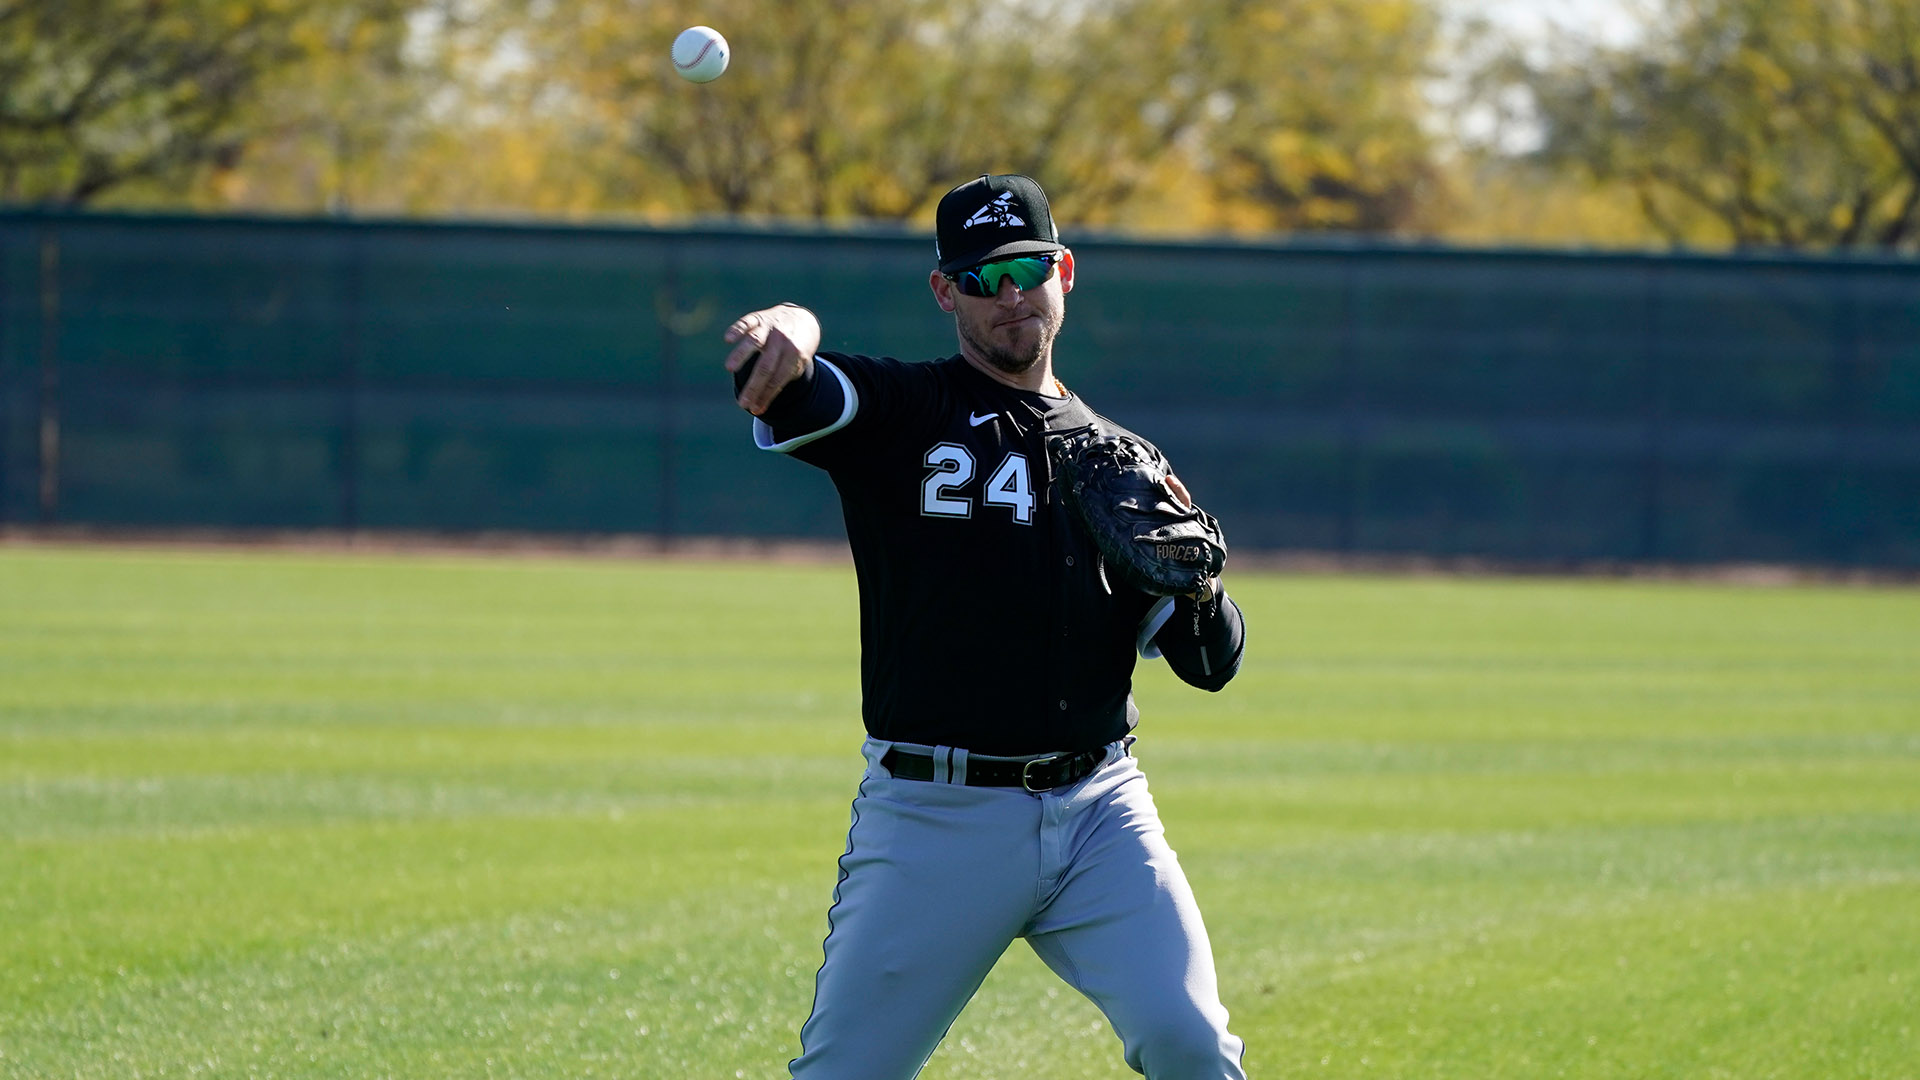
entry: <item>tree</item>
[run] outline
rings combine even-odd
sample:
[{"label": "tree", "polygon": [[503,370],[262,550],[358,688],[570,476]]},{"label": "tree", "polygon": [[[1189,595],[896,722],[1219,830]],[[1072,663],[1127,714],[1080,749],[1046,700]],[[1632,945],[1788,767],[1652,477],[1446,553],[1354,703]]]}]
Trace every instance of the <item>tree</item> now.
[{"label": "tree", "polygon": [[433,102],[461,96],[465,88],[458,67],[470,60],[459,3],[422,0],[309,0],[289,35],[292,55],[262,76],[234,118],[245,148],[213,171],[193,193],[196,203],[335,213],[436,208],[448,163],[433,160],[431,147],[461,124],[435,120]]},{"label": "tree", "polygon": [[717,82],[696,87],[674,78],[663,59],[681,17],[676,11],[615,0],[525,1],[531,64],[544,111],[575,116],[575,131],[618,143],[626,152],[606,188],[651,211],[893,219],[927,215],[940,189],[979,170],[1015,170],[1033,173],[1086,223],[1154,223],[1177,227],[1401,229],[1416,221],[1432,170],[1415,108],[1429,32],[1420,0],[1222,0],[1201,4],[1171,0],[1028,0],[800,0],[775,8],[742,0],[711,0],[701,15],[730,34],[735,65]]},{"label": "tree", "polygon": [[1631,186],[1646,217],[1674,244],[1700,239],[1703,217],[1723,240],[1740,246],[1920,248],[1920,0],[1668,0],[1645,41],[1623,48],[1591,48],[1542,64],[1509,54],[1490,81],[1497,87],[1525,89],[1543,138],[1537,159]]},{"label": "tree", "polygon": [[1199,48],[1182,51],[1194,65],[1175,76],[1196,80],[1205,90],[1203,132],[1196,145],[1196,164],[1218,200],[1218,222],[1235,228],[1391,232],[1427,228],[1441,199],[1432,140],[1423,130],[1420,88],[1428,74],[1436,33],[1428,6],[1406,0],[1375,0],[1362,4],[1266,0],[1219,5],[1209,12]]},{"label": "tree", "polygon": [[991,26],[1006,30],[1017,16],[993,0],[798,0],[776,7],[739,0],[713,0],[700,14],[728,34],[735,63],[719,81],[697,86],[676,78],[665,58],[684,17],[676,9],[611,0],[525,3],[525,114],[540,123],[562,117],[572,147],[608,171],[604,186],[612,203],[657,214],[709,213],[834,219],[908,217],[927,203],[928,186],[998,152],[997,101],[1028,56],[1018,31],[971,62],[957,57]]},{"label": "tree", "polygon": [[0,201],[70,206],[103,202],[315,210],[351,206],[363,192],[373,201],[409,187],[412,147],[397,144],[423,135],[429,98],[450,82],[444,52],[418,49],[411,30],[418,17],[460,6],[460,0],[0,0]]},{"label": "tree", "polygon": [[205,163],[230,159],[242,146],[232,120],[265,71],[295,55],[290,33],[295,21],[292,0],[13,0],[0,4],[0,197],[8,201],[78,206],[130,181],[175,178]]},{"label": "tree", "polygon": [[942,189],[979,171],[1025,171],[1041,179],[1079,223],[1137,228],[1406,230],[1423,226],[1435,201],[1433,149],[1420,123],[1418,92],[1433,34],[1425,0],[1102,0],[788,0],[707,0],[699,15],[729,34],[735,65],[720,81],[699,86],[677,79],[665,57],[683,10],[630,0],[0,0],[0,194],[15,201],[134,201],[283,210],[762,216],[824,220],[925,220]]}]

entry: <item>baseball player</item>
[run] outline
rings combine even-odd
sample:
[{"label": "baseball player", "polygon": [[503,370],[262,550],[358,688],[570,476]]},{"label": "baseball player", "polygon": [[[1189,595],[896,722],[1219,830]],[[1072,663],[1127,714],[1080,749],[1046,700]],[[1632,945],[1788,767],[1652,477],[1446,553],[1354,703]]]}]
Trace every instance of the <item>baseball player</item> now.
[{"label": "baseball player", "polygon": [[1195,596],[1154,597],[1109,580],[1090,541],[1065,515],[1044,447],[1044,434],[1087,425],[1095,415],[1054,376],[1051,351],[1074,278],[1073,253],[1059,242],[1044,192],[1028,176],[991,174],[953,188],[938,204],[932,294],[958,330],[959,354],[924,363],[820,351],[821,327],[810,311],[787,303],[743,315],[724,332],[739,405],[752,414],[756,445],[827,470],[841,497],[860,593],[865,772],[855,797],[812,1006],[790,1074],[796,1080],[905,1080],[916,1075],[1006,947],[1023,937],[1053,971],[1100,1007],[1121,1040],[1125,1063],[1154,1080],[1243,1080],[1241,1040],[1229,1033],[1202,918],[1130,749],[1138,715],[1129,690],[1135,657],[1164,657],[1185,682],[1219,691],[1237,671],[1243,647],[1243,617],[1215,581]]}]

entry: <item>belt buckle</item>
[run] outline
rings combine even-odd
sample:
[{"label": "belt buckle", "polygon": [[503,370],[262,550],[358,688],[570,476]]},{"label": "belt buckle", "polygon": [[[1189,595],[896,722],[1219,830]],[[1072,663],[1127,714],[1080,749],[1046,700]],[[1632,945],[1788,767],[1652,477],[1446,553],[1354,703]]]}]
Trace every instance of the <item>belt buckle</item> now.
[{"label": "belt buckle", "polygon": [[1050,785],[1046,787],[1035,787],[1029,771],[1034,765],[1055,765],[1064,755],[1056,755],[1029,760],[1023,764],[1021,772],[1021,781],[1023,789],[1029,793],[1043,793],[1058,785]]}]

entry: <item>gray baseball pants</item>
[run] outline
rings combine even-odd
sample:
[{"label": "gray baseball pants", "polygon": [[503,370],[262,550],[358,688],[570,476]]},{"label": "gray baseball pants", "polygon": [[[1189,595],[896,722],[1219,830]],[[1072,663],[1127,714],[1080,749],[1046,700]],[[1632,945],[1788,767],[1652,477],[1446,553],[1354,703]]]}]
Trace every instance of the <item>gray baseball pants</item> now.
[{"label": "gray baseball pants", "polygon": [[[869,738],[863,749],[868,764],[856,798],[811,1013],[801,1032],[802,1054],[789,1064],[793,1080],[908,1080],[920,1071],[947,1030],[1013,939],[1023,937],[1052,970],[1101,1009],[1120,1038],[1125,1063],[1151,1080],[1243,1080],[1241,1041],[1227,1031],[1208,938],[1184,873],[1167,843],[1144,776],[1122,742],[1113,743],[1095,773],[1074,784],[1036,795],[1019,789],[964,786],[967,751],[957,749],[935,782],[894,778],[879,762],[892,743]],[[903,749],[946,755],[948,749],[901,744]]]}]

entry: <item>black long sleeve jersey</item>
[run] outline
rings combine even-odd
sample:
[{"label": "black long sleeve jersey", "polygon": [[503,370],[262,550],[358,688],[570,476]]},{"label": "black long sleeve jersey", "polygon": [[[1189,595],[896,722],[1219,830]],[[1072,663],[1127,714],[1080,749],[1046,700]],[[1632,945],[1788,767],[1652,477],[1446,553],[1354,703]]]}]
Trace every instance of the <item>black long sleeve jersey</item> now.
[{"label": "black long sleeve jersey", "polygon": [[1136,592],[1100,573],[1093,544],[1071,521],[1049,475],[1044,432],[1083,426],[1095,416],[1077,396],[1053,397],[1006,387],[955,356],[923,364],[830,352],[817,355],[811,377],[788,386],[754,426],[756,444],[826,470],[838,490],[859,582],[864,722],[874,737],[1004,755],[1086,750],[1125,736],[1138,721],[1130,691],[1135,655],[1165,655],[1182,679],[1210,690],[1223,687],[1238,669],[1244,636],[1240,610],[1225,596],[1203,605]]}]

